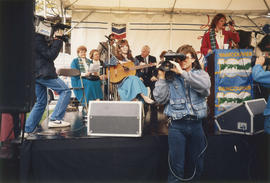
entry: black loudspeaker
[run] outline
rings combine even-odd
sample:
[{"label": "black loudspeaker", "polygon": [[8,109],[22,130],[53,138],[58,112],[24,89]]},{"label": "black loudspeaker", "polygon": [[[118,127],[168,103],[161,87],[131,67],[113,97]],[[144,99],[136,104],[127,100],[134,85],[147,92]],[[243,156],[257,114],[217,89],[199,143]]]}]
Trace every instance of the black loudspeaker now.
[{"label": "black loudspeaker", "polygon": [[265,52],[269,52],[270,50],[270,35],[268,34],[264,36],[258,45],[258,46],[261,50],[261,51]]},{"label": "black loudspeaker", "polygon": [[239,45],[239,49],[247,49],[251,48],[251,33],[253,32],[250,32],[242,30],[238,30],[237,32],[239,33],[240,41],[238,44]]},{"label": "black loudspeaker", "polygon": [[0,0],[0,20],[1,24],[0,33],[0,94],[0,112],[29,112],[34,100],[34,74],[33,48],[33,37],[34,29],[33,22],[34,0]]},{"label": "black loudspeaker", "polygon": [[93,136],[110,136],[115,137],[113,136],[122,137],[140,137],[142,134],[143,123],[142,122],[142,103],[133,101],[132,102],[128,101],[90,101],[89,104],[88,118],[87,131],[88,135]]},{"label": "black loudspeaker", "polygon": [[264,118],[263,113],[266,106],[266,102],[264,98],[260,98],[262,99],[257,99],[246,101],[231,108],[215,116],[215,122],[217,126],[219,131],[233,133],[251,135],[256,134],[264,131]]}]

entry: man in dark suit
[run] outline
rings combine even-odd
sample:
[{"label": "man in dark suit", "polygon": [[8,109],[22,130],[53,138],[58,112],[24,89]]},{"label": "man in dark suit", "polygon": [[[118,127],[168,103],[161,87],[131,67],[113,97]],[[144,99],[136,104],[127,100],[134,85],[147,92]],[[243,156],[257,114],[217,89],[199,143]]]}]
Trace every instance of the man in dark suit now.
[{"label": "man in dark suit", "polygon": [[[156,80],[156,78],[153,74],[155,67],[148,67],[150,68],[141,69],[143,70],[138,70],[137,74],[143,81],[146,87],[150,87],[151,90],[151,92],[154,87],[154,84]],[[137,55],[135,58],[141,63],[139,64],[151,64],[156,63],[156,58],[153,56],[149,55],[150,53],[150,47],[148,45],[144,45],[146,46],[143,46],[141,51],[141,55]]]},{"label": "man in dark suit", "polygon": [[[149,67],[139,70],[137,70],[137,74],[136,75],[142,80],[146,87],[149,87],[151,91],[151,96],[152,100],[153,98],[152,92],[155,86],[155,82],[157,81],[157,78],[154,73],[156,67]],[[141,54],[136,56],[135,58],[139,61],[140,65],[147,64],[156,64],[156,57],[149,55],[150,53],[150,48],[148,45],[144,45],[141,50]],[[153,105],[151,106],[150,121],[150,128],[152,128],[152,130],[156,131],[158,126],[157,115],[157,107]],[[149,107],[149,105],[146,105],[145,110],[145,114],[147,114]]]}]

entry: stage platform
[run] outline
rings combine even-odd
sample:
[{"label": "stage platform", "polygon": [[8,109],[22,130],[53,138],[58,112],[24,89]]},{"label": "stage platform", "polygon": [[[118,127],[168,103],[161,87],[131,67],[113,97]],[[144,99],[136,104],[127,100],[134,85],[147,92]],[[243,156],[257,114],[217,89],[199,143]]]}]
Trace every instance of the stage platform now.
[{"label": "stage platform", "polygon": [[[67,112],[65,118],[72,123],[71,127],[60,129],[48,129],[44,121],[40,131],[26,139],[22,145],[18,144],[17,151],[11,159],[1,160],[1,166],[3,174],[0,178],[0,182],[21,182],[25,183],[40,182],[74,183],[89,182],[104,182],[108,183],[123,182],[139,183],[150,182],[154,183],[158,182],[162,183],[167,181],[168,167],[167,159],[168,153],[168,149],[166,123],[164,116],[159,116],[159,125],[160,129],[155,132],[147,130],[144,132],[142,137],[92,137],[86,135],[86,128],[81,114],[77,112]],[[270,182],[269,170],[270,161],[269,156],[270,152],[269,145],[270,145],[269,136],[262,134],[251,136],[231,134],[221,134],[217,135],[207,135],[208,146],[205,157],[204,171],[200,182]]]},{"label": "stage platform", "polygon": [[[91,138],[90,136],[87,136],[87,131],[86,126],[87,121],[86,117],[85,112],[80,112],[77,110],[72,109],[74,108],[68,108],[66,113],[64,117],[64,121],[70,122],[71,126],[70,127],[62,128],[48,128],[48,121],[47,117],[43,122],[39,123],[41,124],[35,131],[35,133],[27,137],[27,140],[48,139],[70,138],[77,137],[86,138],[84,137]],[[150,108],[143,118],[143,135],[167,135],[168,133],[167,118],[163,113],[164,108],[161,104],[161,106],[156,106],[157,110],[157,121],[150,121]]]}]

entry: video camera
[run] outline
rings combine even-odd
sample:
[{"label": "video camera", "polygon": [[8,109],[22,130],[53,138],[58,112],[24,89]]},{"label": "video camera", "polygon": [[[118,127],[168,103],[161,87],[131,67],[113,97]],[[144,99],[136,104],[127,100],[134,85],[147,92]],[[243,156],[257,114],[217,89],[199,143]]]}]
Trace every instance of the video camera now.
[{"label": "video camera", "polygon": [[171,71],[171,70],[174,66],[170,61],[180,62],[185,60],[186,58],[187,57],[183,54],[181,53],[169,52],[164,55],[165,59],[165,61],[163,61],[158,69],[159,70],[164,71],[165,73],[165,79],[169,81],[172,81],[173,80],[175,76],[175,72]]},{"label": "video camera", "polygon": [[[50,37],[48,38],[52,39],[55,32],[59,30],[62,30],[68,29],[72,28],[68,25],[63,24],[59,22],[54,23],[54,22],[48,20],[41,16],[35,16],[35,29],[36,33],[38,33],[45,36]],[[64,35],[62,36],[58,36],[56,37],[68,43],[69,37],[68,35]]]},{"label": "video camera", "polygon": [[[264,56],[265,58],[264,66],[265,65],[267,66],[270,65],[270,57],[269,56]],[[251,59],[251,66],[253,67],[255,64],[257,57],[258,56],[252,56]]]}]

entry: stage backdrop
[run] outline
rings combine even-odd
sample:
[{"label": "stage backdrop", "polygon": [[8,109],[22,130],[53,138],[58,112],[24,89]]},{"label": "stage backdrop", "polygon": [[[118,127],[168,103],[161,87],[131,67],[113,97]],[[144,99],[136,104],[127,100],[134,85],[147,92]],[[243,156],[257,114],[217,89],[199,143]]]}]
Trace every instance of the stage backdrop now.
[{"label": "stage backdrop", "polygon": [[[201,27],[205,24],[209,24],[213,16],[208,17],[207,15],[198,15],[200,14],[188,15],[180,14],[171,16],[167,14],[149,14],[141,13],[143,14],[133,13],[106,13],[86,11],[78,11],[74,10],[72,13],[72,26],[76,26],[71,33],[71,55],[73,58],[77,56],[76,51],[79,45],[84,45],[90,50],[98,47],[99,42],[106,41],[105,35],[112,33],[112,25],[119,24],[126,24],[126,38],[129,42],[133,56],[139,55],[143,45],[149,45],[151,49],[151,55],[156,56],[159,61],[159,56],[162,51],[170,49],[176,51],[178,47],[184,44],[189,44],[193,46],[197,52],[200,50],[201,42],[201,38],[208,29],[208,27]],[[253,24],[245,19],[237,17],[233,17],[237,25],[237,29],[244,29],[248,31],[255,29]],[[202,54],[197,54],[200,59]],[[261,35],[257,35],[258,39]]]},{"label": "stage backdrop", "polygon": [[215,115],[216,115],[235,105],[244,101],[249,100],[253,98],[252,81],[251,69],[251,64],[252,50],[247,49],[243,49],[223,50],[220,49],[215,51]]}]

